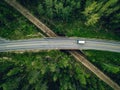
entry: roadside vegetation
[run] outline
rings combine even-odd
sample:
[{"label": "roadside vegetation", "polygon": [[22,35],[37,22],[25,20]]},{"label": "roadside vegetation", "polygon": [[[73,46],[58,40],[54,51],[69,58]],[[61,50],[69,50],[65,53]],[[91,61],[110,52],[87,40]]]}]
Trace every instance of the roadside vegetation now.
[{"label": "roadside vegetation", "polygon": [[14,9],[5,3],[4,0],[0,1],[0,37],[2,37],[8,39],[16,39],[14,40],[19,39],[23,39],[34,38],[41,37],[41,35],[38,29],[23,16],[18,12]]},{"label": "roadside vegetation", "polygon": [[[79,63],[75,61],[73,57],[63,52],[57,51],[40,51],[42,52],[34,53],[30,52],[26,52],[22,54],[10,53],[0,53],[0,89],[7,90],[112,90],[111,88],[99,79],[91,72],[84,67],[84,66]],[[77,37],[97,38],[101,39],[120,40],[120,12],[119,14],[120,9],[119,5],[120,1],[118,0],[110,0],[108,1],[98,0],[45,0],[16,0],[19,2],[48,26],[55,32],[60,36]],[[13,8],[6,3],[2,0],[0,2],[0,37],[8,39],[22,39],[35,38],[42,37],[40,30],[39,30],[23,16]],[[105,73],[109,76],[120,85],[119,81],[120,79],[120,53],[88,50],[84,52],[88,59]]]},{"label": "roadside vegetation", "polygon": [[120,53],[111,52],[103,51],[87,50],[89,51],[84,51],[84,52],[87,57],[89,61],[90,59],[90,63],[91,61],[95,66],[99,67],[100,71],[101,70],[106,74],[112,78],[112,80],[113,80],[119,84],[120,86],[120,81],[119,83],[120,77]]},{"label": "roadside vegetation", "polygon": [[120,36],[115,34],[115,32],[114,31],[110,31],[106,29],[106,30],[103,28],[98,28],[97,26],[93,27],[94,26],[88,26],[84,25],[81,21],[76,21],[78,20],[74,21],[70,23],[64,23],[56,22],[56,27],[54,31],[60,35],[71,37],[76,37],[91,38],[103,39],[114,40],[120,40]]},{"label": "roadside vegetation", "polygon": [[66,1],[60,0],[47,0],[41,1],[43,0],[37,0],[33,1],[29,0],[23,1],[25,0],[16,0],[19,2],[25,7],[28,9],[36,16],[50,27],[55,32],[59,35],[66,36],[71,36],[96,38],[109,39],[120,40],[120,11],[120,5],[119,7],[120,1],[118,0],[111,0],[107,1],[99,0],[98,1],[94,0],[90,1],[86,0],[64,0]]},{"label": "roadside vegetation", "polygon": [[99,79],[92,73],[88,70],[82,65],[74,60],[72,56],[67,55],[63,52],[57,51],[42,51],[38,53],[27,53],[27,52],[22,54],[10,53],[0,53],[0,76],[1,74],[0,83],[0,88],[4,90],[81,90],[79,89],[84,90],[112,90],[112,89]]}]

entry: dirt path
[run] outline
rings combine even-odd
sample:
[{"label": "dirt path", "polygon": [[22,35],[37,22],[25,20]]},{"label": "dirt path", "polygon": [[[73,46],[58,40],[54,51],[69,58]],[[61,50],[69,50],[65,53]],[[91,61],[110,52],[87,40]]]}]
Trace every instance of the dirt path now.
[{"label": "dirt path", "polygon": [[[110,86],[115,90],[120,90],[120,89],[119,85],[112,80],[106,75],[91,63],[79,53],[76,51],[70,51],[68,52],[72,54],[70,55],[73,55],[76,59],[76,60],[80,62],[86,67],[90,70],[97,76],[106,83]],[[29,20],[40,29],[48,36],[51,37],[57,37],[57,35],[50,29],[45,25],[38,19],[34,16],[26,9],[14,0],[5,0],[8,4],[12,6],[16,9]]]}]

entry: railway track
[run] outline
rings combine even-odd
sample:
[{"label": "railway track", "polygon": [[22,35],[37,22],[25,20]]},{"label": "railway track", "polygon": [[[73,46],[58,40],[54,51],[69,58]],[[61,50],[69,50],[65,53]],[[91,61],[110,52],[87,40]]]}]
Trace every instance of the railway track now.
[{"label": "railway track", "polygon": [[[115,90],[120,90],[120,86],[112,80],[106,75],[91,63],[84,57],[79,53],[78,52],[73,50],[74,51],[69,50],[69,53],[75,57],[77,61],[81,62],[82,64],[90,70],[97,76],[106,83],[110,86]],[[54,32],[41,22],[26,9],[14,0],[5,0],[7,3],[16,9],[30,21],[45,33],[47,36],[52,37],[57,37],[57,36]]]},{"label": "railway track", "polygon": [[[108,85],[113,85],[111,86],[114,90],[120,90],[120,88],[119,85],[116,84],[115,82],[112,81],[108,76],[105,75],[103,72],[100,71],[97,67],[95,67],[94,65],[87,60],[86,59],[86,58],[75,51],[72,51],[72,53],[70,52],[76,58],[77,61],[81,62],[86,67],[90,70],[95,73],[94,74],[102,80],[107,83]],[[78,57],[80,57],[78,58]],[[80,59],[79,59],[80,58]],[[104,77],[104,78],[103,78]]]}]

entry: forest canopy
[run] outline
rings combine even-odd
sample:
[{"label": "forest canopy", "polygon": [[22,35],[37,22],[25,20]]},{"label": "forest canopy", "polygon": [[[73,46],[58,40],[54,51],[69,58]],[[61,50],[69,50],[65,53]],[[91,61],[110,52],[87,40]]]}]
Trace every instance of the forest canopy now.
[{"label": "forest canopy", "polygon": [[58,20],[69,21],[75,19],[73,20],[80,18],[85,24],[89,26],[93,26],[97,24],[99,24],[110,29],[114,29],[116,30],[120,29],[120,5],[120,1],[118,0],[33,0],[35,1],[27,0],[19,0],[20,2],[26,6],[31,6],[26,4],[28,3],[32,5],[35,5],[38,12],[37,14],[41,16],[43,15],[50,19],[54,19]]},{"label": "forest canopy", "polygon": [[[0,53],[0,90],[112,90],[111,88],[98,78],[94,74],[79,63],[75,61],[75,59],[66,52],[54,51],[43,51],[36,53],[30,52],[26,52],[22,54],[12,53]],[[82,35],[86,37],[104,38],[115,39],[116,34],[107,33],[106,28],[111,30],[116,31],[120,30],[120,5],[119,7],[120,1],[118,0],[62,0],[18,0],[21,4],[37,17],[43,17],[48,20],[52,21],[56,25],[55,30],[63,34],[66,33],[68,34],[82,37]],[[1,0],[0,3],[0,17],[0,36],[5,38],[12,39],[26,39],[28,35],[37,34],[39,30],[15,9],[3,1],[5,0]],[[95,51],[85,51],[87,58],[99,68],[106,73],[119,84],[120,75],[120,65],[119,63],[120,59],[120,55],[115,53]],[[96,28],[89,28],[89,26],[93,27],[95,26],[100,31],[96,31]],[[99,29],[97,26],[104,28],[105,29]],[[43,37],[39,35],[38,37]],[[117,38],[118,41],[120,38]],[[74,31],[75,33],[71,32]]]}]

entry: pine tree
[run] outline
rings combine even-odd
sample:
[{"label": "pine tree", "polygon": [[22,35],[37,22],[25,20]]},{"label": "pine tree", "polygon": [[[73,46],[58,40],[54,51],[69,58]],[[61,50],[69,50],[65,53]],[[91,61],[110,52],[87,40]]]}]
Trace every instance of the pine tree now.
[{"label": "pine tree", "polygon": [[[97,23],[103,23],[103,25],[112,29],[119,28],[119,27],[118,25],[120,20],[119,17],[118,18],[120,11],[119,13],[120,7],[118,3],[120,2],[117,0],[110,0],[108,1],[98,1],[100,2],[95,1],[91,4],[87,6],[86,7],[84,12],[83,10],[83,13],[86,17],[86,24],[89,25],[95,25]],[[113,24],[113,27],[110,26]]]}]

